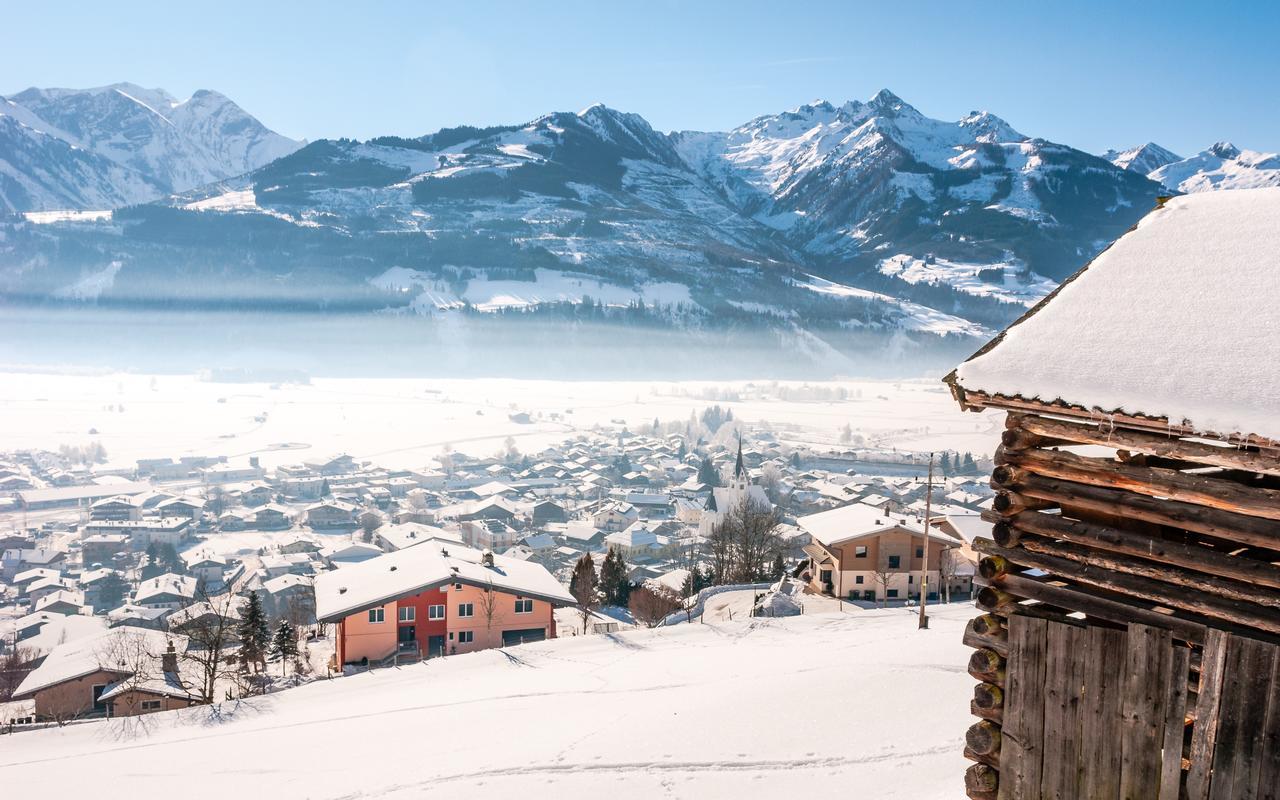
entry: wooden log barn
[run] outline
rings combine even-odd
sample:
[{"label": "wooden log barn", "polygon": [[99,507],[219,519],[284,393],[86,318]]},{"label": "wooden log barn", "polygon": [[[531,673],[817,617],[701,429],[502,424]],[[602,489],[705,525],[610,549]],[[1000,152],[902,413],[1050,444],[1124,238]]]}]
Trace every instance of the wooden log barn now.
[{"label": "wooden log barn", "polygon": [[1164,198],[1153,212],[946,378],[962,409],[1006,411],[1005,429],[995,459],[991,538],[979,538],[978,616],[967,627],[975,722],[966,734],[966,788],[969,798],[1216,800],[1280,797],[1280,187]]}]

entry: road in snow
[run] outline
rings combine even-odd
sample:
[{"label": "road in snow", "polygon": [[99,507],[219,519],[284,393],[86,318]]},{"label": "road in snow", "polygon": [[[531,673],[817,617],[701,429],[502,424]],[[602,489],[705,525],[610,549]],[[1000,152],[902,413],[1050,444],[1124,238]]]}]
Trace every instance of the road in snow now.
[{"label": "road in snow", "polygon": [[934,612],[932,629],[918,632],[914,614],[903,609],[688,625],[613,635],[568,638],[325,681],[250,701],[15,735],[0,742],[0,769],[8,795],[111,798],[165,797],[208,798],[547,798],[566,800],[693,798],[699,800],[823,796],[943,800],[963,796],[963,744],[972,680],[964,671],[968,653],[959,640],[973,607],[959,603]]}]

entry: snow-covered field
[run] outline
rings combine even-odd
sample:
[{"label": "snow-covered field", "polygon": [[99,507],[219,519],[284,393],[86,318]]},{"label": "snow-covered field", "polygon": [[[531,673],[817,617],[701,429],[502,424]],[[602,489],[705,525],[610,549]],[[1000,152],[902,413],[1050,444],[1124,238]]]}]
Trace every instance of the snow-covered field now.
[{"label": "snow-covered field", "polygon": [[963,734],[969,723],[967,656],[960,639],[971,605],[935,609],[930,630],[918,631],[913,613],[896,610],[687,625],[607,636],[573,637],[324,681],[249,701],[15,735],[0,742],[0,771],[7,796],[118,797],[415,798],[419,797],[649,800],[653,798],[759,798],[828,796],[947,800],[963,796]]},{"label": "snow-covered field", "polygon": [[[317,379],[310,385],[233,384],[202,381],[193,376],[117,374],[102,376],[0,373],[0,441],[5,449],[46,448],[100,441],[112,465],[131,466],[137,459],[189,455],[244,457],[257,454],[266,469],[340,451],[393,469],[426,467],[447,446],[458,452],[488,456],[500,450],[509,436],[521,452],[535,452],[598,426],[621,428],[614,420],[622,420],[634,430],[659,421],[681,421],[717,402],[754,427],[770,427],[780,440],[831,447],[839,445],[839,431],[847,424],[869,444],[918,451],[942,448],[988,455],[998,442],[1001,420],[997,414],[963,414],[939,381],[794,383],[590,382],[483,379]],[[849,399],[836,402],[804,402],[779,398],[780,389],[845,390]],[[525,425],[508,419],[515,411],[529,412],[534,421]],[[725,392],[738,392],[744,401],[724,401]]]}]

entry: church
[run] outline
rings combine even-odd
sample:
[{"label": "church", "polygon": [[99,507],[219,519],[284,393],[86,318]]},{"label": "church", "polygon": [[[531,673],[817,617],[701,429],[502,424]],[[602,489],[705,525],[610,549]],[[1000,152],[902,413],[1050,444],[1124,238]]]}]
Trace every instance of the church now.
[{"label": "church", "polygon": [[754,506],[770,510],[774,507],[763,488],[750,482],[750,478],[744,463],[742,441],[739,436],[739,445],[734,470],[728,486],[712,488],[701,520],[699,532],[704,537],[708,536],[714,527],[722,522],[727,511],[741,504],[745,500]]}]

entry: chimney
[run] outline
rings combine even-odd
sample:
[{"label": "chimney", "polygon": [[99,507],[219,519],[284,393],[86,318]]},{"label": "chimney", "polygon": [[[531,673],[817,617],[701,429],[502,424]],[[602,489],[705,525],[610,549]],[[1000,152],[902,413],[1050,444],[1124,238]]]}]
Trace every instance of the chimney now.
[{"label": "chimney", "polygon": [[162,655],[162,671],[167,674],[178,674],[177,654],[173,643],[171,640],[168,644],[167,649]]},{"label": "chimney", "polygon": [[491,549],[485,549],[482,554],[482,565],[491,568],[494,566],[494,555]]}]

